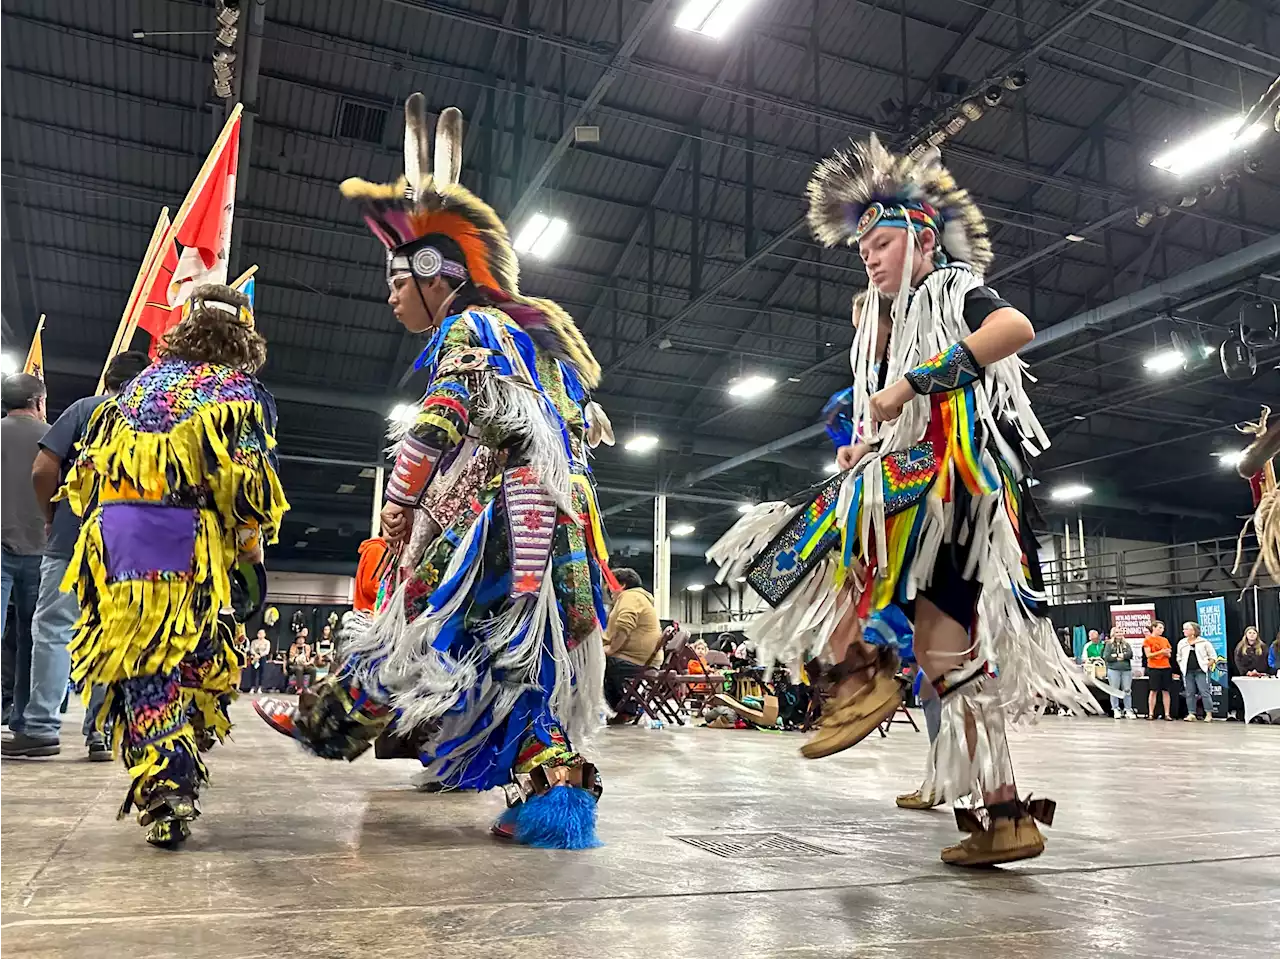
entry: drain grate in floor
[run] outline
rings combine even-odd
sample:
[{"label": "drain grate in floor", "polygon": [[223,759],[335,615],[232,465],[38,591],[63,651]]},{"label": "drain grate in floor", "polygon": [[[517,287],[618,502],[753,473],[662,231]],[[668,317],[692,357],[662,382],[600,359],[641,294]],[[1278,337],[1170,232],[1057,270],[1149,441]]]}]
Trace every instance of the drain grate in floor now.
[{"label": "drain grate in floor", "polygon": [[839,855],[833,851],[811,844],[781,833],[764,833],[710,834],[700,835],[684,835],[671,837],[723,858],[740,859],[751,859],[793,857],[813,857]]}]

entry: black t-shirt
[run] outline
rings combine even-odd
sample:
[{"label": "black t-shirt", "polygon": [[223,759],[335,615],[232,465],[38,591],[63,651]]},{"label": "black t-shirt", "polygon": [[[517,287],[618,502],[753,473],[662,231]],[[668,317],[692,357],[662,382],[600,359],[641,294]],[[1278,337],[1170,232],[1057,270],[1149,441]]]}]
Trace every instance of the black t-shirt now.
[{"label": "black t-shirt", "polygon": [[1196,648],[1192,646],[1187,660],[1186,671],[1186,675],[1193,675],[1202,672],[1197,653]]},{"label": "black t-shirt", "polygon": [[[991,313],[1012,305],[989,287],[980,286],[966,292],[963,310],[965,323],[970,332],[977,330]],[[878,390],[886,387],[887,365],[882,358],[878,363]],[[888,351],[888,344],[886,344],[886,354]]]}]

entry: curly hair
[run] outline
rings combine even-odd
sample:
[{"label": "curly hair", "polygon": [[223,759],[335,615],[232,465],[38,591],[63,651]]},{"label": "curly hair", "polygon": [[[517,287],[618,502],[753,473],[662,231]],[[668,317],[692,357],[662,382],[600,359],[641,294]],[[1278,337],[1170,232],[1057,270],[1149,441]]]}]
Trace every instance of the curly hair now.
[{"label": "curly hair", "polygon": [[248,297],[226,286],[203,285],[192,292],[190,313],[167,334],[159,351],[161,358],[175,358],[194,363],[214,363],[233,367],[255,374],[266,362],[266,341],[253,329]]}]

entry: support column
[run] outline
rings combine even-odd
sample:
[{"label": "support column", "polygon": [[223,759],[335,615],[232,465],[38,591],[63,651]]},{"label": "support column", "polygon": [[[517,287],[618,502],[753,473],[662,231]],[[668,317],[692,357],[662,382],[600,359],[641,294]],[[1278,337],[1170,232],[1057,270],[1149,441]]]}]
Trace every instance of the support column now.
[{"label": "support column", "polygon": [[370,533],[371,538],[378,537],[380,533],[380,514],[383,504],[383,493],[385,485],[385,467],[380,465],[375,468],[373,483],[372,511]]},{"label": "support column", "polygon": [[657,614],[660,619],[670,619],[670,538],[667,528],[667,495],[658,493],[654,502],[654,552],[653,591]]}]

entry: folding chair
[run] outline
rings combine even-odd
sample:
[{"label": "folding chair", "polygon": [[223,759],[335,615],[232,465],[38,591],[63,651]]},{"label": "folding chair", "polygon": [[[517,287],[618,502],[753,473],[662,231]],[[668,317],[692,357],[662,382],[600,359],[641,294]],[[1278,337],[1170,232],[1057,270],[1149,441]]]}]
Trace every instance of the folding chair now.
[{"label": "folding chair", "polygon": [[[632,724],[637,724],[643,714],[655,719],[685,724],[678,710],[679,695],[673,677],[678,676],[684,659],[679,658],[688,642],[689,634],[681,629],[676,622],[664,630],[664,659],[662,665],[656,668],[646,668],[633,677],[625,686],[617,708],[619,712],[625,712],[628,705],[640,706]],[[676,702],[675,706],[671,701],[674,696]]]}]

